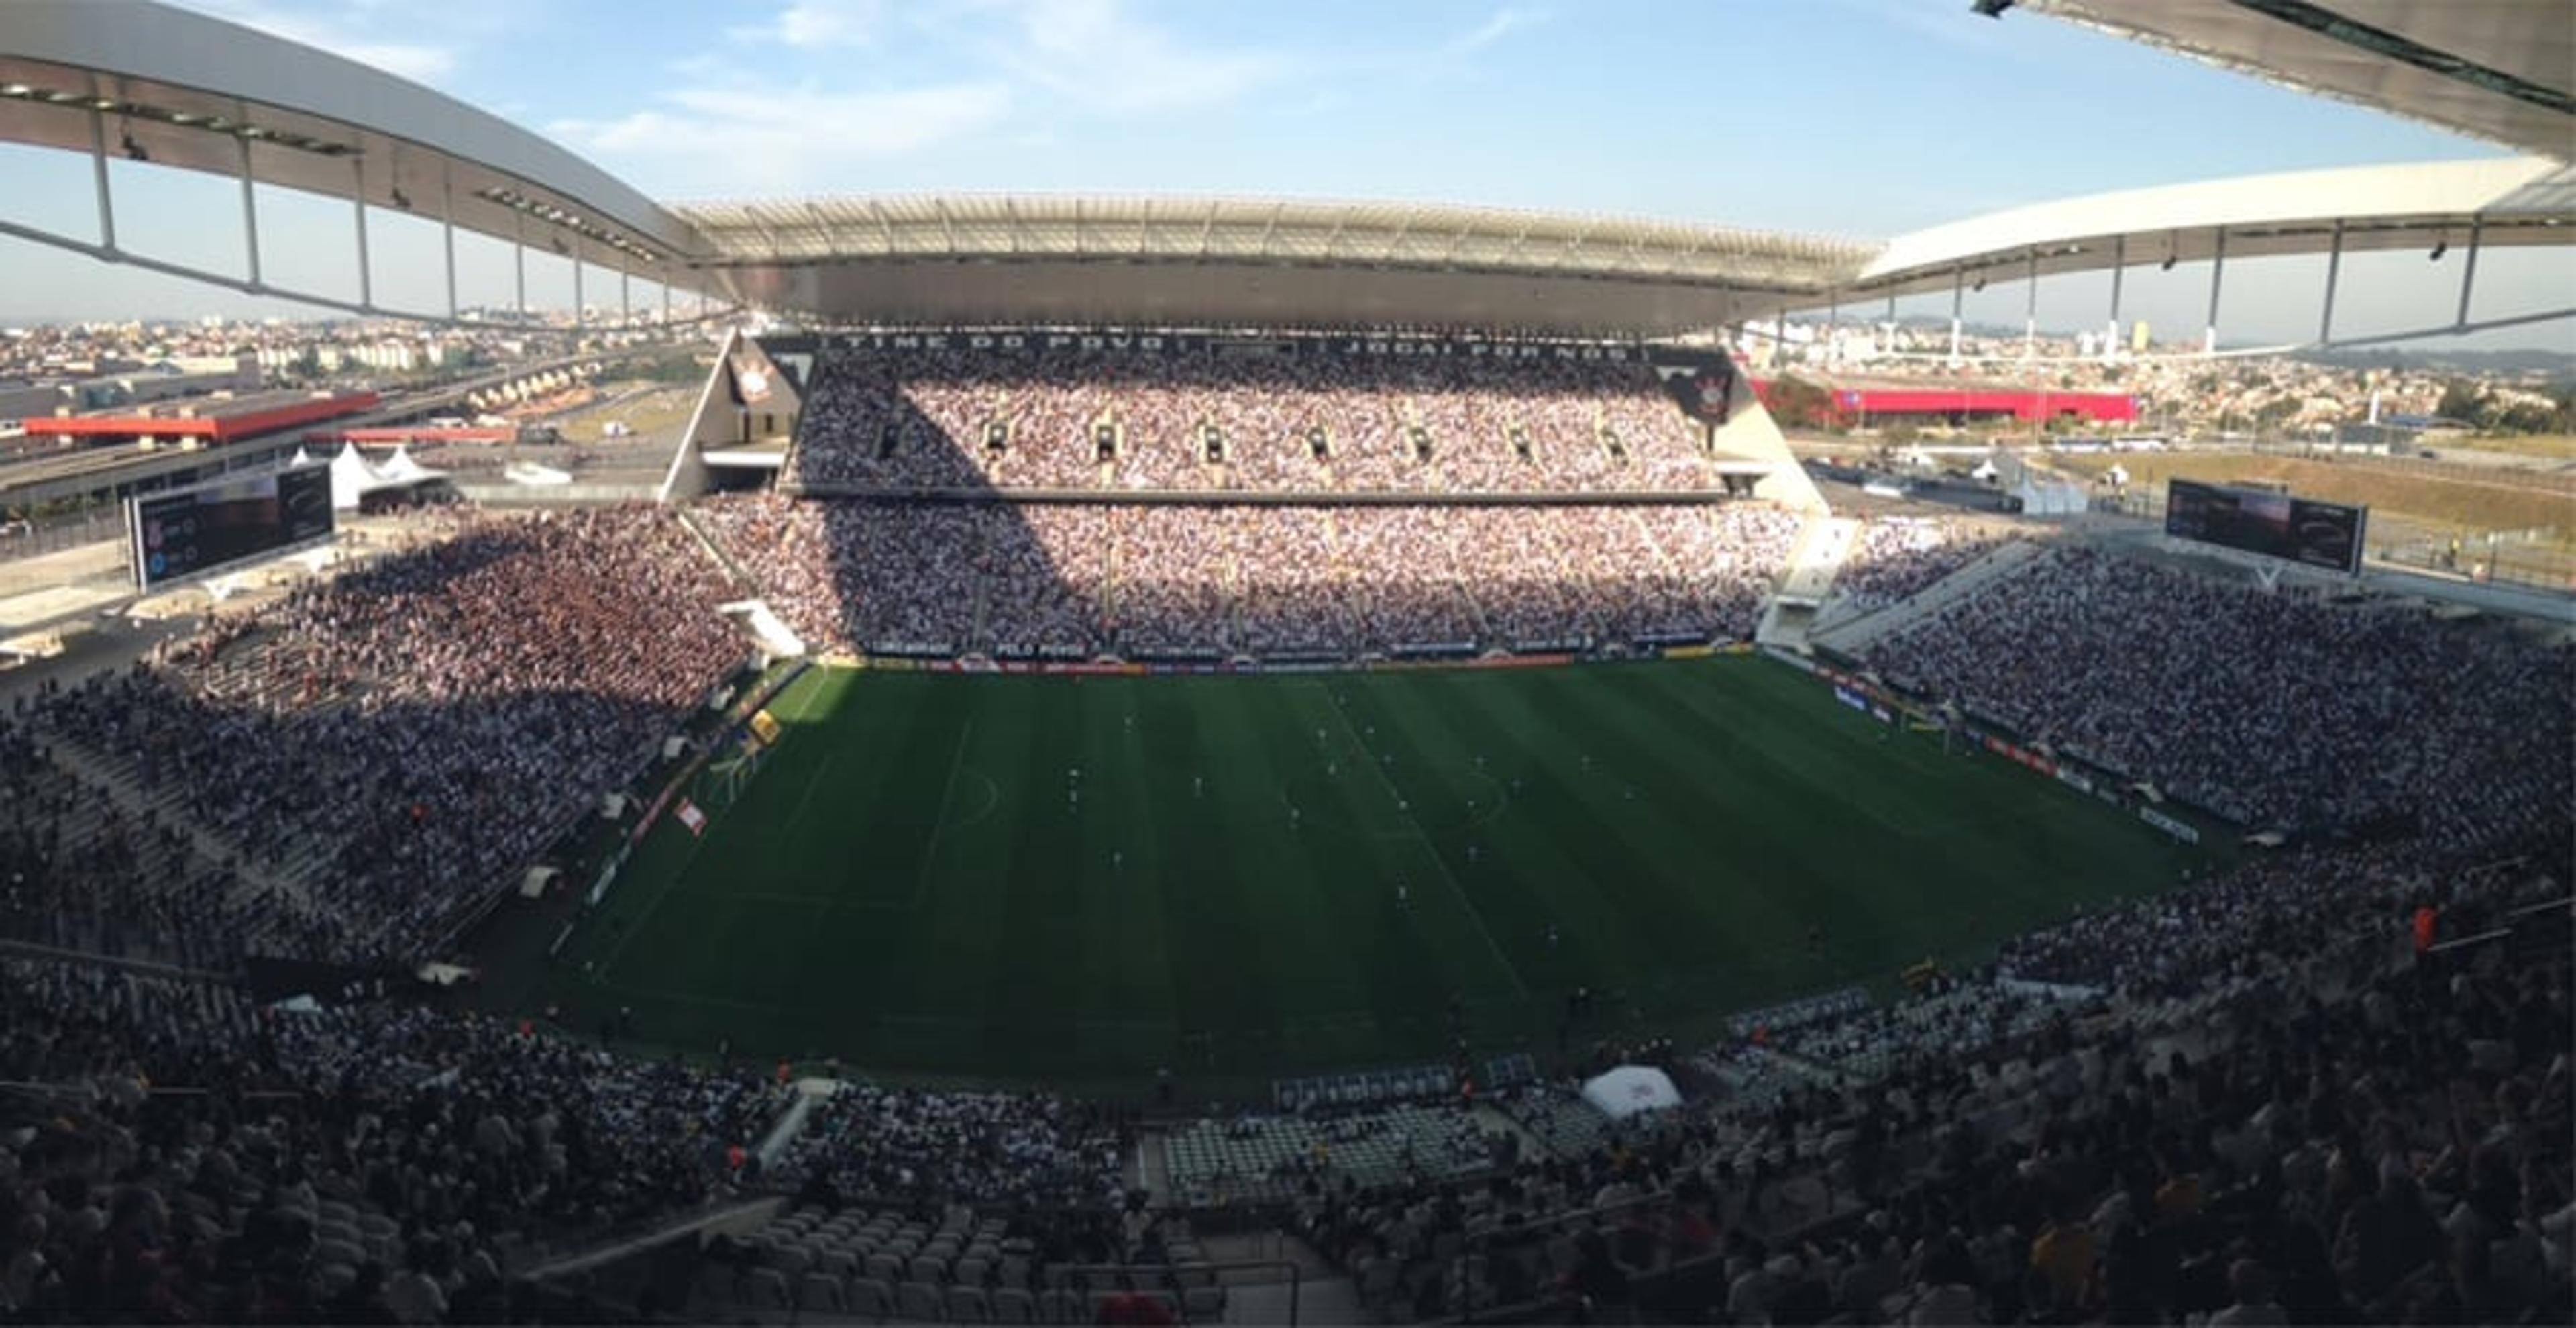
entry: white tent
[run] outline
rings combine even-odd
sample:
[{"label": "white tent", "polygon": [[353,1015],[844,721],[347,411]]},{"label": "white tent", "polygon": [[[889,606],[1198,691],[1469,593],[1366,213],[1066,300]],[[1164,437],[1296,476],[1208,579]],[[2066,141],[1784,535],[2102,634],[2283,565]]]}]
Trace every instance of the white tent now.
[{"label": "white tent", "polygon": [[399,445],[389,459],[377,469],[387,481],[404,484],[411,484],[445,477],[443,473],[423,466],[408,454],[407,445]]},{"label": "white tent", "polygon": [[357,508],[366,493],[385,487],[382,476],[367,462],[354,443],[345,444],[330,464],[333,507],[339,510],[351,510]]},{"label": "white tent", "polygon": [[400,447],[382,467],[368,462],[354,443],[345,445],[331,463],[333,506],[339,510],[357,509],[367,494],[410,487],[442,478],[444,473],[424,468]]},{"label": "white tent", "polygon": [[1584,1099],[1615,1121],[1645,1112],[1680,1106],[1681,1097],[1668,1076],[1660,1070],[1648,1066],[1620,1065],[1585,1083],[1582,1090]]}]

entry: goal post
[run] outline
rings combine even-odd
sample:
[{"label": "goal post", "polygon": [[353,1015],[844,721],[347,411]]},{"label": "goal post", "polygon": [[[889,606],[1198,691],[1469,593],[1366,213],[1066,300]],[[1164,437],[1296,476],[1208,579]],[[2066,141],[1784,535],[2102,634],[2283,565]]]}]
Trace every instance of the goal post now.
[{"label": "goal post", "polygon": [[740,800],[767,759],[769,746],[746,735],[742,740],[731,745],[724,754],[708,762],[695,781],[696,801],[713,812],[728,809]]}]

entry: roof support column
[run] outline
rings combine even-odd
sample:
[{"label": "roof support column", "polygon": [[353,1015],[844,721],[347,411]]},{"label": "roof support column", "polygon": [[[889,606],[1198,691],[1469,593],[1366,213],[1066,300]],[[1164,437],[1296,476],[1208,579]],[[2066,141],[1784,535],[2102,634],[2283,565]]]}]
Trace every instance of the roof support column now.
[{"label": "roof support column", "polygon": [[112,258],[117,252],[112,193],[106,148],[103,113],[93,108],[90,114],[95,194],[101,248]]},{"label": "roof support column", "polygon": [[236,138],[239,151],[241,196],[245,241],[245,268],[249,290],[258,291],[263,284],[251,147],[247,138]]},{"label": "roof support column", "polygon": [[1838,317],[1840,292],[1838,288],[1828,288],[1828,320],[1825,331],[1826,341],[1826,362],[1830,365],[1839,361]]},{"label": "roof support column", "polygon": [[2339,218],[2336,222],[2329,254],[2329,265],[2326,277],[2320,327],[2318,339],[2321,344],[2331,342],[2331,327],[2345,228],[2343,220]]},{"label": "roof support column", "polygon": [[451,321],[458,319],[457,280],[453,210],[452,163],[442,161],[442,212],[446,297],[448,316]]},{"label": "roof support column", "polygon": [[2035,358],[2036,303],[2038,275],[2038,255],[2035,247],[2029,251],[2027,260],[2025,338],[2025,360]]},{"label": "roof support column", "polygon": [[2216,232],[2212,275],[2204,335],[2204,354],[2214,354],[2216,346],[2216,322],[2219,312],[2226,247],[2226,233],[2223,227]]},{"label": "roof support column", "polygon": [[517,265],[519,284],[519,321],[526,322],[528,317],[528,213],[514,211],[510,216],[510,259]]},{"label": "roof support column", "polygon": [[2474,280],[2481,242],[2483,218],[2473,216],[2455,322],[2455,327],[2463,331],[2467,329]]},{"label": "roof support column", "polygon": [[574,325],[577,332],[586,326],[586,308],[584,292],[584,265],[576,242],[570,251],[574,290]]},{"label": "roof support column", "polygon": [[661,294],[662,324],[667,327],[671,321],[671,289],[668,270],[666,266],[660,285]]},{"label": "roof support column", "polygon": [[2107,336],[2104,345],[2104,358],[2108,360],[2115,357],[2120,338],[2122,292],[2125,264],[2125,236],[2115,237]]},{"label": "roof support column", "polygon": [[1953,308],[1950,321],[1948,362],[1953,369],[1959,365],[1961,352],[1962,313],[1964,292],[1964,268],[1954,270]]},{"label": "roof support column", "polygon": [[365,197],[364,156],[353,156],[353,213],[359,281],[359,304],[372,312],[372,280],[368,241]]}]

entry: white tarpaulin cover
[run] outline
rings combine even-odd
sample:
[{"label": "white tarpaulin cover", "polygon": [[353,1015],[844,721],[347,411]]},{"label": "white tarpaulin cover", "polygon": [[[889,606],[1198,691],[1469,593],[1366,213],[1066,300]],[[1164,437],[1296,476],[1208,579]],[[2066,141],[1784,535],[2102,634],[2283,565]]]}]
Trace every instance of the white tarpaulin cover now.
[{"label": "white tarpaulin cover", "polygon": [[1645,1066],[1622,1065],[1586,1082],[1581,1090],[1584,1099],[1613,1119],[1623,1119],[1643,1112],[1680,1106],[1681,1097],[1668,1076],[1660,1070]]}]

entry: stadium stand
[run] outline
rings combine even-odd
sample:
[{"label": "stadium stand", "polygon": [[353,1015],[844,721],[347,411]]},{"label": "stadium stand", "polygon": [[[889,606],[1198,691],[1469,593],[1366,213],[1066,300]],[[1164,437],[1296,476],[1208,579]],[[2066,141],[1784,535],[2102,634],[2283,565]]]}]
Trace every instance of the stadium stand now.
[{"label": "stadium stand", "polygon": [[[99,775],[142,806],[142,828],[182,820],[208,829],[237,870],[232,895],[257,891],[265,917],[245,948],[345,959],[412,957],[433,944],[450,922],[520,870],[605,790],[631,778],[670,731],[749,652],[712,608],[728,596],[720,574],[678,525],[659,513],[619,508],[509,521],[461,517],[437,539],[248,615],[219,618],[152,664],[45,690],[18,721],[50,747],[79,752]],[[202,895],[201,874],[171,884]]]},{"label": "stadium stand", "polygon": [[786,477],[792,485],[832,492],[973,489],[1233,490],[1248,493],[1530,493],[1715,490],[1721,486],[1688,426],[1650,370],[1639,364],[1586,361],[1371,360],[1326,357],[1131,359],[1078,351],[938,351],[887,354],[837,350],[820,358]]},{"label": "stadium stand", "polygon": [[1170,654],[1313,652],[1345,657],[1406,647],[1502,648],[1541,643],[1572,649],[1609,641],[1747,639],[1799,518],[1764,504],[1366,507],[983,504],[971,506],[791,499],[768,494],[714,499],[696,510],[711,535],[766,585],[773,606],[805,640],[889,653]]},{"label": "stadium stand", "polygon": [[[1159,1121],[1049,1095],[903,1089],[687,1065],[547,1026],[381,996],[325,1008],[261,1005],[235,978],[246,956],[418,961],[604,788],[630,776],[747,652],[714,607],[745,592],[678,520],[627,508],[529,519],[438,515],[422,545],[208,626],[131,669],[19,690],[0,724],[0,928],[0,1320],[465,1321],[551,1317],[1203,1322],[1236,1305],[1212,1258],[1220,1230],[1285,1229],[1323,1255],[1379,1319],[1944,1322],[2567,1321],[2576,1202],[2566,861],[2572,734],[2566,648],[2372,597],[2259,587],[2102,548],[2002,544],[1992,529],[1948,521],[1864,526],[1834,593],[1864,614],[1906,605],[1862,650],[1880,676],[2292,841],[2200,882],[2038,929],[1891,1006],[1847,989],[1746,1012],[1729,1039],[1685,1052],[1656,1042],[1513,1066],[1510,1086],[1471,1100],[1442,1072],[1358,1076],[1367,1093],[1283,1091],[1280,1110]],[[687,514],[819,646],[946,653],[1360,652],[1748,636],[1800,521],[1761,502],[1528,502],[1618,486],[1602,427],[1648,472],[1690,478],[1695,460],[1622,411],[1671,408],[1611,370],[1560,369],[1523,391],[1460,370],[1145,376],[1073,359],[1030,366],[828,360],[796,461],[810,484],[1003,489],[999,502],[735,494]],[[687,1287],[565,1304],[550,1261],[704,1219],[675,1242]],[[1420,497],[1383,505],[1041,501],[1016,489],[1296,489],[1313,484]],[[1683,1107],[1615,1122],[1578,1097],[1584,1072],[1631,1060],[1665,1068],[1690,1091]],[[2431,904],[2456,943],[2408,946],[2405,920]],[[1516,495],[1503,504],[1440,502],[1460,485]],[[1324,427],[1329,457],[1275,445]],[[725,1226],[733,1201],[764,1196],[772,1211]]]},{"label": "stadium stand", "polygon": [[2576,695],[2567,686],[2567,651],[2538,647],[2509,625],[2439,622],[2414,605],[2380,600],[2346,603],[2341,592],[2286,582],[2276,591],[2089,549],[2065,548],[1870,645],[1865,660],[1895,682],[1995,718],[2026,736],[2247,824],[2328,836],[2415,833],[2446,849],[2502,845],[2567,825],[2576,760]]}]

